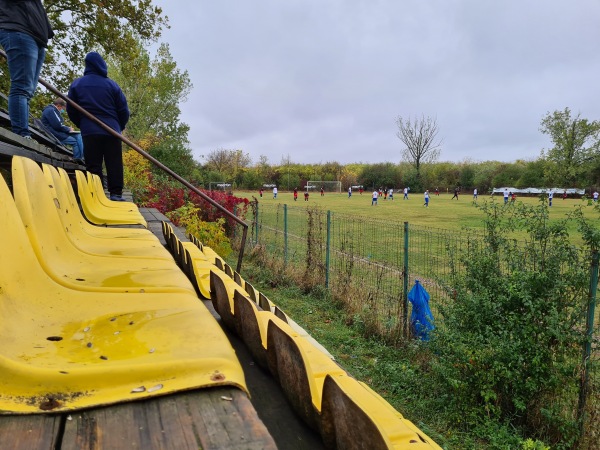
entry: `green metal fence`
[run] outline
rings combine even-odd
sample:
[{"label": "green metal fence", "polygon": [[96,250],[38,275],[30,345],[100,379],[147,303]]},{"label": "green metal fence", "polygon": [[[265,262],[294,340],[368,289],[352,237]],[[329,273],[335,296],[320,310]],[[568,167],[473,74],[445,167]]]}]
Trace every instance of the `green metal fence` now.
[{"label": "green metal fence", "polygon": [[432,296],[431,307],[436,317],[438,306],[452,295],[449,279],[451,273],[450,254],[473,245],[472,237],[437,229],[411,225],[407,223],[330,212],[308,207],[292,207],[282,204],[256,205],[248,220],[253,223],[250,244],[262,246],[271,257],[281,259],[289,268],[312,266],[314,271],[322,275],[324,287],[354,295],[354,306],[357,311],[366,310],[382,318],[382,328],[394,329],[406,320],[409,310],[406,294],[417,278]]},{"label": "green metal fence", "polygon": [[[332,291],[338,299],[342,299],[345,306],[358,317],[369,322],[375,332],[392,341],[408,336],[408,320],[411,313],[407,293],[418,279],[431,295],[430,304],[437,326],[444,326],[441,320],[440,307],[454,298],[452,274],[464,270],[457,255],[468,258],[470,252],[481,245],[483,236],[476,231],[449,232],[445,230],[412,225],[405,222],[335,213],[308,206],[304,207],[255,203],[246,219],[253,224],[248,245],[261,248],[269,259],[280,262],[281,267],[296,274],[299,278],[311,276],[313,281]],[[589,416],[583,422],[594,423],[600,416],[600,377],[598,366],[600,362],[599,321],[595,314],[596,292],[598,280],[598,255],[578,251],[577,263],[579,267],[590,267],[589,299],[582,299],[588,311],[581,324],[582,358],[577,417]],[[528,264],[537,264],[524,247],[521,255]],[[590,398],[594,399],[591,406],[585,402]],[[592,434],[600,431],[593,427]],[[583,435],[590,435],[589,428]],[[512,270],[507,266],[501,270]]]}]

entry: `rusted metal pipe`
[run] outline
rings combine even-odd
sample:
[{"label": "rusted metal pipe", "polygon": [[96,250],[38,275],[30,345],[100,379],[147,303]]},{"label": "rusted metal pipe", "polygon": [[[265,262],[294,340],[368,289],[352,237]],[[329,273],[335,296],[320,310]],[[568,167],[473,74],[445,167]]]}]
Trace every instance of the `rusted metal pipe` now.
[{"label": "rusted metal pipe", "polygon": [[[49,83],[44,80],[40,77],[38,80],[44,87],[56,95],[61,98],[88,118],[96,123],[113,136],[119,139],[128,146],[140,154],[160,169],[165,172],[202,198],[230,218],[242,226],[243,230],[237,264],[237,272],[241,274],[241,269],[245,246],[248,228],[248,224],[231,212],[216,202],[186,180],[145,151],[126,137],[117,132],[62,93]],[[0,49],[0,55],[7,59],[6,53]]]}]

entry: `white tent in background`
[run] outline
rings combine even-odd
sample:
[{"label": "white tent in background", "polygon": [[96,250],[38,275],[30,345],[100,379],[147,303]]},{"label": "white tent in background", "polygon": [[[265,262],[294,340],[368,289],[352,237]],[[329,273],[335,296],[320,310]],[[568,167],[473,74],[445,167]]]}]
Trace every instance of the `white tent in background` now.
[{"label": "white tent in background", "polygon": [[492,193],[494,194],[498,193],[503,194],[505,189],[512,193],[521,194],[542,194],[550,192],[562,194],[565,190],[568,195],[585,195],[585,189],[570,188],[564,189],[566,188],[551,187],[553,188],[534,188],[532,187],[520,189],[512,187],[501,187],[499,188],[494,188]]}]

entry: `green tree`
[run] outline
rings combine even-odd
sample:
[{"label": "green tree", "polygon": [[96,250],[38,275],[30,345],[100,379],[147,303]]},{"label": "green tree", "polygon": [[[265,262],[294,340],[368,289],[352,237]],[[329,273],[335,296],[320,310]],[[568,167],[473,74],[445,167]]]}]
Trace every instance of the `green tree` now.
[{"label": "green tree", "polygon": [[138,41],[135,55],[125,60],[114,57],[108,58],[110,75],[121,87],[126,94],[131,112],[131,117],[127,127],[128,135],[135,139],[140,139],[146,136],[148,132],[162,140],[172,137],[187,142],[188,125],[180,121],[180,104],[186,100],[193,87],[187,71],[180,71],[172,57],[168,44],[161,44],[157,50],[155,58],[151,59],[149,52],[143,48],[142,43]]},{"label": "green tree", "polygon": [[489,192],[489,190],[496,186],[493,185],[493,180],[496,175],[501,172],[503,166],[501,162],[495,161],[488,161],[480,163],[476,166],[475,174],[473,182],[474,186],[478,187],[480,193],[484,193]]},{"label": "green tree", "polygon": [[470,189],[474,187],[474,181],[475,171],[471,164],[465,163],[461,165],[460,181],[460,186],[467,189]]},{"label": "green tree", "polygon": [[366,189],[384,187],[398,187],[402,184],[401,180],[402,180],[398,166],[392,163],[389,162],[385,163],[379,163],[365,166],[359,176],[360,183],[364,185]]},{"label": "green tree", "polygon": [[251,159],[248,153],[245,153],[239,149],[233,150],[220,148],[210,152],[209,154],[205,156],[206,162],[206,166],[209,170],[223,174],[226,177],[221,180],[233,181],[243,169],[249,167],[251,163]]},{"label": "green tree", "polygon": [[541,122],[540,132],[549,135],[554,146],[541,154],[552,163],[548,167],[549,182],[568,187],[581,185],[581,176],[586,170],[585,164],[597,158],[600,148],[600,122],[581,118],[579,113],[573,118],[569,107],[561,111],[548,112]]},{"label": "green tree", "polygon": [[540,158],[536,160],[532,161],[525,162],[522,174],[515,186],[519,188],[536,187],[542,187],[547,185],[545,179],[545,160]]},{"label": "green tree", "polygon": [[[164,16],[161,8],[153,5],[151,0],[108,0],[87,2],[67,0],[45,0],[44,5],[55,33],[54,38],[50,41],[41,76],[61,91],[66,92],[73,79],[82,75],[84,57],[86,53],[93,50],[98,51],[105,57],[114,57],[124,60],[136,52],[137,44],[140,40],[145,44],[156,41],[160,36],[163,28],[168,26],[168,18]],[[36,116],[40,115],[42,110],[51,100],[53,93],[38,91],[31,101],[31,113]],[[0,91],[8,92],[10,83],[6,64],[0,64]]]},{"label": "green tree", "polygon": [[44,71],[59,89],[66,89],[81,67],[85,54],[92,50],[101,51],[105,57],[123,57],[137,53],[135,50],[139,41],[146,43],[156,41],[160,36],[163,27],[168,27],[168,18],[163,15],[161,8],[152,4],[152,0],[109,0],[86,2],[67,0],[46,0],[44,4],[56,35],[50,42],[49,54],[44,67]]},{"label": "green tree", "polygon": [[122,88],[128,100],[131,116],[125,134],[135,142],[144,143],[143,147],[158,160],[185,178],[191,178],[199,165],[194,159],[189,146],[188,136],[189,126],[180,120],[181,113],[180,104],[185,101],[192,88],[187,71],[180,71],[170,53],[168,45],[164,44],[160,45],[153,59],[144,47],[141,41],[137,41],[135,48],[130,49],[130,57],[125,59],[114,57],[108,57],[109,74]]},{"label": "green tree", "polygon": [[515,187],[522,174],[523,170],[522,166],[518,164],[514,163],[501,164],[499,172],[493,178],[493,183],[495,187],[510,186]]}]

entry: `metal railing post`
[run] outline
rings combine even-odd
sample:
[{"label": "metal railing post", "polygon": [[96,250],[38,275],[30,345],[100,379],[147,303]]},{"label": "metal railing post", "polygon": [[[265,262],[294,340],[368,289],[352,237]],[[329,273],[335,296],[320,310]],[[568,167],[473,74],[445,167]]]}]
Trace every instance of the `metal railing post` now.
[{"label": "metal railing post", "polygon": [[[241,273],[241,269],[248,227],[248,225],[241,219],[202,192],[186,180],[156,159],[126,137],[117,132],[62,93],[57,89],[42,78],[38,78],[38,82],[51,92],[65,101],[78,111],[97,124],[110,134],[120,140],[152,163],[175,179],[209,203],[214,206],[225,215],[232,219],[243,227],[243,231],[237,265],[237,271]],[[7,59],[6,53],[0,49],[0,55]]]},{"label": "metal railing post", "polygon": [[259,203],[257,200],[256,204],[255,215],[255,246],[258,246],[259,242]]}]

